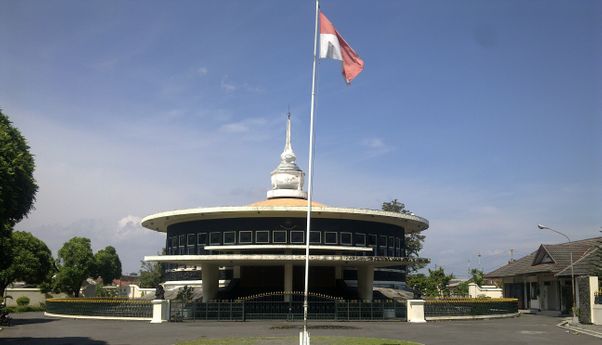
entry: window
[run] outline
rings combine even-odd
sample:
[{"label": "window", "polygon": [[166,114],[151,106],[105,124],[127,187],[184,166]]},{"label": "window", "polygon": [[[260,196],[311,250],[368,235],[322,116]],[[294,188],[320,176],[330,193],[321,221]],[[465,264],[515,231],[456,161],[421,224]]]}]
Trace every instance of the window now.
[{"label": "window", "polygon": [[203,246],[207,244],[207,233],[198,233],[197,236],[197,243],[199,246],[203,245]]},{"label": "window", "polygon": [[286,231],[273,231],[273,243],[287,243],[287,235]]},{"label": "window", "polygon": [[226,244],[235,244],[235,233],[234,231],[230,231],[228,232],[224,232],[223,235],[223,243]]},{"label": "window", "polygon": [[220,245],[221,243],[221,233],[219,232],[211,232],[210,235],[210,245]]},{"label": "window", "polygon": [[192,233],[191,233],[187,235],[187,245],[190,246],[194,246],[195,244],[196,238],[196,234]]},{"label": "window", "polygon": [[269,231],[256,231],[255,236],[256,234],[256,243],[269,243]]},{"label": "window", "polygon": [[291,243],[304,243],[304,232],[302,231],[291,231],[290,234],[290,239]]},{"label": "window", "polygon": [[401,242],[401,238],[396,238],[396,256],[398,257],[402,257]]},{"label": "window", "polygon": [[369,234],[368,237],[368,245],[371,246],[376,246],[377,244],[377,235],[373,234]]},{"label": "window", "polygon": [[352,234],[347,232],[344,232],[340,233],[340,244],[345,245],[351,245],[352,243]]},{"label": "window", "polygon": [[186,241],[185,235],[179,235],[179,255],[184,255],[185,253],[185,244],[186,246],[185,239]]},{"label": "window", "polygon": [[239,243],[242,244],[247,244],[252,243],[252,231],[239,231]]},{"label": "window", "polygon": [[363,233],[355,233],[354,240],[356,246],[365,246],[366,244],[366,235]]},{"label": "window", "polygon": [[387,236],[381,235],[379,237],[379,246],[386,247],[387,245]]},{"label": "window", "polygon": [[321,244],[321,232],[319,231],[310,231],[310,244]]},{"label": "window", "polygon": [[185,235],[180,235],[179,238],[179,245],[180,247],[185,246]]},{"label": "window", "polygon": [[390,256],[394,256],[395,254],[395,240],[393,236],[389,236],[388,243],[388,255]]},{"label": "window", "polygon": [[325,239],[324,243],[327,244],[337,244],[337,233],[335,232],[325,232]]}]

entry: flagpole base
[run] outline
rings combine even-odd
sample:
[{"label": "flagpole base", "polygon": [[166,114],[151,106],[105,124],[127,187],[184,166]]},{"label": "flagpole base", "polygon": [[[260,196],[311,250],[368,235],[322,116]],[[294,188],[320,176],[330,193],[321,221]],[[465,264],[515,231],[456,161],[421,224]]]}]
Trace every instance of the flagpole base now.
[{"label": "flagpole base", "polygon": [[309,332],[305,331],[301,331],[299,334],[299,345],[310,345],[310,336]]}]

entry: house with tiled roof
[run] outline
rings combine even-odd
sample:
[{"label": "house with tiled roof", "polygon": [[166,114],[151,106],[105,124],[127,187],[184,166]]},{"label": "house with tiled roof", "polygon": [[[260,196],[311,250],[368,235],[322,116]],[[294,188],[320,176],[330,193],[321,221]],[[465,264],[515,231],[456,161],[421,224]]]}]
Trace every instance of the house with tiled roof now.
[{"label": "house with tiled roof", "polygon": [[574,277],[594,275],[598,273],[601,265],[600,260],[602,252],[602,237],[596,237],[582,240],[557,244],[541,244],[537,250],[517,260],[513,260],[507,264],[485,275],[486,278],[497,280],[503,287],[504,297],[510,297],[519,299],[519,309],[532,309],[546,311],[557,311],[563,313],[569,313],[573,301],[571,281],[571,255],[572,253]]}]

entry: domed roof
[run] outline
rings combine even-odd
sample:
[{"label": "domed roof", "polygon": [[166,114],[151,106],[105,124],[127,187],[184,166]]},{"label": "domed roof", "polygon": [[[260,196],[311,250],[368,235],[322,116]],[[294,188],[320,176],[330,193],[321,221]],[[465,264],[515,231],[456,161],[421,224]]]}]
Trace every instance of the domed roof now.
[{"label": "domed roof", "polygon": [[[249,205],[249,206],[254,207],[307,207],[307,200],[298,198],[272,198],[274,199],[269,199],[261,201],[256,202]],[[312,202],[312,207],[316,207],[321,208],[326,207],[326,205],[313,201]]]}]

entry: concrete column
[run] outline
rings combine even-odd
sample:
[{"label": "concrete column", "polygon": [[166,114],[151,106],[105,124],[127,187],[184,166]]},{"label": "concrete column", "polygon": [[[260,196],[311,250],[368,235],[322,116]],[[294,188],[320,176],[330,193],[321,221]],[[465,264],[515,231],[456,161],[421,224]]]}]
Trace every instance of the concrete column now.
[{"label": "concrete column", "polygon": [[216,298],[219,286],[219,267],[216,265],[206,264],[202,264],[202,280],[203,298],[203,302],[207,302],[211,300]]},{"label": "concrete column", "polygon": [[357,268],[358,288],[358,293],[360,299],[368,301],[372,301],[373,292],[374,270],[374,266],[361,266]]},{"label": "concrete column", "polygon": [[341,266],[335,266],[335,279],[338,280],[342,280],[343,278],[343,267]]},{"label": "concrete column", "polygon": [[[285,263],[284,266],[284,292],[292,292],[293,286],[293,264],[291,263]],[[285,295],[284,298],[285,301],[288,302],[291,300],[291,295]]]},{"label": "concrete column", "polygon": [[[236,279],[240,279],[240,267],[238,264],[237,266],[233,266],[233,278]],[[234,254],[240,254],[240,251],[235,251]]]},{"label": "concrete column", "polygon": [[[527,289],[528,283],[525,277],[523,277],[523,297],[524,303],[523,308],[526,309],[530,309],[530,305],[529,300],[530,296],[528,295],[528,291]],[[504,297],[506,297],[505,295]]]}]

